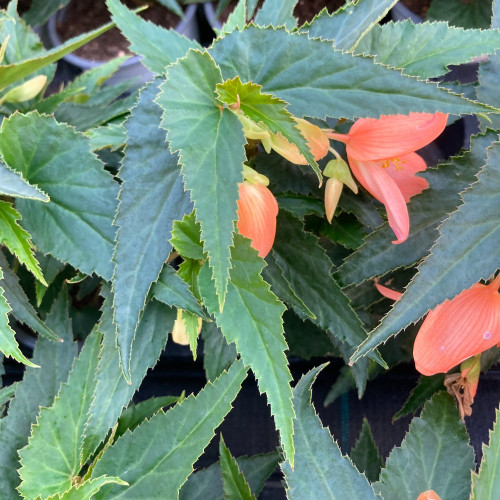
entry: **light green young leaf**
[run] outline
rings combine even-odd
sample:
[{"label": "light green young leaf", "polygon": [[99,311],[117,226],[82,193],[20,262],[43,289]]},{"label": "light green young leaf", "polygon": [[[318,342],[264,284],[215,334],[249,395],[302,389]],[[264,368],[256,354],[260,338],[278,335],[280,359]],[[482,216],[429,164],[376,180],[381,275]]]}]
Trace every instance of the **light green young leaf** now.
[{"label": "light green young leaf", "polygon": [[179,34],[174,30],[167,30],[151,22],[145,20],[141,18],[129,9],[118,0],[107,0],[106,3],[114,21],[126,38],[131,42],[130,50],[137,54],[143,56],[142,63],[153,72],[157,74],[163,74],[166,67],[180,57],[184,56],[190,48],[201,48],[196,41],[190,40]]},{"label": "light green young leaf", "polygon": [[113,258],[115,265],[113,288],[114,298],[115,320],[118,332],[117,343],[120,349],[120,359],[125,372],[125,377],[129,376],[129,360],[137,323],[152,283],[157,280],[164,263],[167,259],[172,248],[169,240],[173,222],[192,210],[189,196],[185,193],[176,156],[171,154],[165,141],[165,131],[159,128],[162,110],[153,100],[158,91],[158,80],[142,89],[137,105],[133,110],[125,125],[128,137],[126,152],[119,174],[122,181],[119,196],[120,203],[114,224],[118,227]]},{"label": "light green young leaf", "polygon": [[213,381],[225,370],[230,366],[237,356],[235,344],[228,344],[224,336],[214,321],[204,322],[201,333],[203,340],[203,364],[207,380]]},{"label": "light green young leaf", "polygon": [[256,497],[252,493],[248,484],[235,459],[231,454],[224,441],[222,435],[220,437],[219,450],[220,464],[224,496],[225,500],[256,500]]},{"label": "light green young leaf", "polygon": [[[206,500],[208,495],[211,500],[224,500],[224,494],[222,485],[221,470],[220,463],[218,461],[209,467],[191,474],[186,482],[182,487],[179,493],[179,500]],[[264,486],[265,481],[272,473],[275,469],[279,461],[279,454],[275,452],[247,457],[246,456],[235,458],[238,466],[247,480],[252,492],[257,496]]]},{"label": "light green young leaf", "polygon": [[303,27],[304,31],[308,31],[310,37],[333,40],[335,48],[342,50],[352,50],[360,39],[389,12],[390,9],[398,0],[359,0],[356,2],[349,2],[331,15],[325,10],[315,17],[311,23]]},{"label": "light green young leaf", "polygon": [[25,181],[18,173],[13,171],[0,161],[0,194],[13,197],[28,198],[40,201],[47,202],[49,201],[49,197],[35,186],[32,185]]},{"label": "light green young leaf", "polygon": [[88,338],[74,365],[67,382],[63,385],[51,408],[42,408],[36,424],[32,428],[32,432],[27,446],[19,451],[22,466],[18,472],[22,480],[18,490],[26,497],[35,498],[39,495],[45,497],[70,489],[83,464],[80,453],[83,440],[83,432],[95,385],[94,377],[97,364],[101,335],[95,330]]},{"label": "light green young leaf", "polygon": [[[407,114],[411,112],[440,112],[453,114],[486,113],[493,111],[485,105],[467,100],[450,93],[434,84],[403,75],[398,71],[376,65],[372,59],[356,56],[333,49],[331,42],[318,39],[310,39],[307,34],[292,34],[282,29],[260,28],[252,25],[241,31],[236,31],[216,41],[210,51],[215,61],[219,65],[224,79],[240,77],[241,81],[251,81],[262,85],[263,91],[289,103],[288,111],[298,117],[308,116],[322,119],[329,116],[351,119],[358,117],[378,117],[382,114]],[[290,54],[295,56],[290,60]],[[257,54],[266,54],[261,57]]]},{"label": "light green young leaf", "polygon": [[500,491],[500,410],[497,408],[495,423],[493,428],[489,433],[489,445],[483,444],[483,456],[478,473],[473,472],[472,477],[472,487],[471,500],[493,499],[498,491]]},{"label": "light green young leaf", "polygon": [[361,431],[359,436],[355,444],[350,453],[350,457],[356,467],[360,472],[365,474],[366,478],[371,482],[377,481],[379,477],[381,469],[383,466],[383,460],[380,454],[377,446],[373,438],[370,426],[366,416],[363,420]]},{"label": "light green young leaf", "polygon": [[[498,268],[498,255],[493,249],[500,248],[500,143],[496,142],[488,148],[488,161],[477,177],[477,181],[462,193],[463,204],[445,220],[439,229],[440,235],[427,258],[419,267],[418,272],[408,286],[402,298],[396,302],[391,310],[363,344],[359,348],[351,359],[355,360],[397,333],[409,324],[417,321],[430,310],[446,300],[454,297],[480,280],[489,278]],[[484,213],[492,214],[485,218]]]},{"label": "light green young leaf", "polygon": [[30,235],[19,226],[17,222],[21,217],[15,208],[8,202],[0,201],[0,244],[5,244],[7,247],[18,259],[42,284],[46,285],[46,283],[33,250],[30,239]]},{"label": "light green young leaf", "polygon": [[[0,287],[0,350],[4,355],[12,358],[31,367],[37,367],[37,365],[28,360],[23,354],[19,348],[19,346],[15,338],[15,334],[9,324],[8,315],[12,310],[7,301],[4,295],[4,289]],[[0,280],[3,280],[4,275],[0,267]]]},{"label": "light green young leaf", "polygon": [[90,129],[86,134],[90,140],[90,147],[92,151],[108,148],[112,151],[119,149],[125,144],[127,137],[127,133],[124,125],[111,123],[110,124]]},{"label": "light green young leaf", "polygon": [[237,75],[234,79],[227,80],[216,85],[218,99],[230,108],[235,107],[239,113],[261,126],[263,125],[274,134],[279,133],[291,143],[295,144],[301,153],[315,171],[320,181],[322,178],[321,173],[303,135],[301,134],[293,117],[286,109],[287,104],[271,95],[263,93],[260,85],[250,82],[242,83]]},{"label": "light green young leaf", "polygon": [[108,23],[102,27],[80,36],[70,39],[65,43],[53,49],[46,52],[40,57],[33,57],[18,63],[1,65],[0,68],[0,86],[4,88],[13,83],[60,59],[65,55],[73,51],[92,40],[112,27],[114,23]]},{"label": "light green young leaf", "polygon": [[170,242],[175,249],[182,257],[197,260],[203,260],[205,257],[201,240],[201,231],[200,224],[196,221],[194,211],[190,215],[185,215],[181,221],[174,221],[172,235]]},{"label": "light green young leaf", "polygon": [[188,285],[170,265],[165,264],[156,283],[152,287],[151,293],[154,298],[169,306],[174,307],[188,311],[200,317],[206,317],[206,316],[193,294],[190,290]]},{"label": "light green young leaf", "polygon": [[17,471],[19,467],[19,457],[17,452],[27,444],[31,426],[35,422],[41,407],[51,406],[54,398],[59,390],[60,384],[66,380],[78,350],[77,342],[73,342],[71,326],[71,320],[68,315],[68,296],[64,286],[46,320],[47,324],[65,342],[61,343],[55,343],[41,337],[37,341],[32,359],[39,367],[35,368],[27,367],[23,379],[18,385],[15,396],[10,404],[7,416],[2,419],[0,429],[0,463],[4,464],[0,469],[0,490],[5,497],[11,499],[17,499],[21,496],[16,489],[20,481]]},{"label": "light green young leaf", "polygon": [[[471,469],[475,469],[473,448],[469,444],[469,437],[465,427],[459,416],[454,399],[444,391],[435,395],[425,406],[419,418],[414,418],[401,446],[392,450],[381,473],[379,482],[374,485],[375,490],[382,494],[383,499],[415,500],[421,492],[433,489],[441,498],[449,498],[455,500],[468,500],[471,486],[470,477]],[[450,459],[454,465],[450,468]]]},{"label": "light green young leaf", "polygon": [[408,206],[411,228],[408,240],[398,246],[390,243],[394,234],[387,222],[367,237],[364,244],[355,252],[348,256],[338,271],[340,278],[345,285],[352,283],[358,284],[369,278],[383,275],[394,268],[408,266],[422,259],[429,251],[439,234],[437,229],[444,219],[460,205],[461,201],[459,193],[468,187],[476,179],[475,175],[485,163],[487,158],[486,148],[498,138],[497,133],[491,131],[472,138],[470,150],[439,165],[437,169],[428,169],[424,174],[431,187],[412,199]]},{"label": "light green young leaf", "polygon": [[128,404],[135,392],[139,387],[148,369],[154,366],[166,344],[169,332],[172,328],[175,317],[175,311],[156,301],[150,301],[146,307],[137,329],[137,336],[133,346],[130,363],[131,371],[131,384],[126,383],[119,361],[119,355],[116,345],[115,326],[113,322],[109,294],[105,290],[104,295],[106,299],[100,323],[98,329],[103,335],[103,340],[96,372],[96,387],[84,432],[85,436],[82,448],[82,456],[87,459],[105,438],[109,430],[114,426],[124,407]]},{"label": "light green young leaf", "polygon": [[492,12],[492,0],[474,0],[466,2],[459,0],[433,0],[426,13],[427,20],[442,20],[447,21],[450,25],[459,26],[466,28],[489,28]]},{"label": "light green young leaf", "polygon": [[134,430],[132,433],[128,432],[104,452],[92,472],[92,477],[98,477],[104,473],[116,475],[129,483],[129,487],[106,487],[96,495],[96,500],[107,498],[153,498],[174,499],[178,498],[178,491],[192,470],[193,465],[213,437],[215,431],[231,408],[232,403],[239,391],[247,372],[241,361],[237,361],[213,383],[209,383],[196,396],[191,395],[181,403],[176,405],[166,413],[160,412]]},{"label": "light green young leaf", "polygon": [[311,402],[311,387],[317,375],[325,365],[313,369],[304,375],[293,390],[294,397],[293,401],[296,414],[294,421],[294,443],[296,450],[295,464],[293,469],[288,461],[281,464],[287,486],[287,499],[292,500],[314,499],[322,500],[327,499],[344,500],[361,499],[366,500],[379,498],[374,492],[365,476],[361,475],[348,457],[342,455],[338,446],[332,437],[328,429],[324,428]]},{"label": "light green young leaf", "polygon": [[356,54],[374,55],[377,63],[403,69],[404,74],[426,78],[437,77],[448,73],[450,65],[464,64],[481,55],[491,54],[500,49],[500,30],[463,29],[449,26],[447,22],[442,22],[415,24],[408,20],[400,22],[374,26],[370,32],[362,38],[355,51]]},{"label": "light green young leaf", "polygon": [[275,27],[284,26],[290,31],[297,27],[297,19],[293,16],[293,12],[298,0],[287,0],[279,2],[271,0],[266,0],[262,6],[258,11],[255,20],[256,25],[267,26],[271,25]]},{"label": "light green young leaf", "polygon": [[250,245],[250,241],[238,234],[231,252],[232,265],[224,309],[220,311],[209,269],[206,264],[202,269],[199,276],[200,291],[209,312],[214,315],[217,323],[229,344],[234,342],[243,362],[251,367],[257,379],[260,391],[266,393],[285,454],[293,464],[293,409],[291,400],[292,394],[290,386],[291,376],[284,351],[288,348],[283,333],[282,315],[285,307],[270,290],[269,286],[262,278],[260,274],[265,263]]},{"label": "light green young leaf", "polygon": [[222,82],[221,72],[207,52],[190,51],[187,56],[169,67],[166,81],[161,87],[162,91],[156,100],[164,110],[162,126],[166,129],[171,151],[179,151],[180,162],[186,188],[190,192],[196,211],[196,220],[201,224],[201,236],[213,275],[220,308],[224,304],[230,265],[230,251],[234,222],[237,218],[238,183],[243,181],[242,165],[246,158],[244,147],[246,142],[240,122],[233,112],[221,108],[215,97],[216,84]]},{"label": "light green young leaf", "polygon": [[416,386],[412,390],[403,406],[393,417],[393,422],[404,416],[417,412],[426,401],[431,398],[434,393],[444,388],[444,374],[440,373],[429,377],[424,376],[420,376]]},{"label": "light green young leaf", "polygon": [[3,271],[3,276],[0,280],[0,285],[4,292],[5,297],[9,305],[12,309],[12,313],[20,322],[29,326],[32,330],[53,341],[58,341],[60,340],[54,332],[49,328],[45,324],[38,316],[37,313],[29,301],[24,290],[20,285],[18,276],[10,269],[7,260],[0,251],[0,267]]},{"label": "light green young leaf", "polygon": [[88,500],[94,498],[94,496],[104,485],[112,483],[124,486],[128,486],[126,482],[117,477],[109,477],[105,475],[95,479],[85,481],[82,483],[74,486],[67,490],[63,493],[54,495],[47,498],[47,500]]},{"label": "light green young leaf", "polygon": [[37,185],[50,196],[50,203],[41,204],[33,200],[17,199],[16,206],[22,216],[22,225],[31,235],[33,241],[39,250],[70,264],[88,274],[95,272],[106,279],[110,279],[112,275],[111,259],[115,230],[112,223],[116,208],[116,198],[118,187],[99,161],[89,150],[88,140],[67,126],[56,122],[53,117],[31,113],[27,115],[16,114],[3,120],[0,132],[0,151],[7,165],[22,174],[29,182]]}]

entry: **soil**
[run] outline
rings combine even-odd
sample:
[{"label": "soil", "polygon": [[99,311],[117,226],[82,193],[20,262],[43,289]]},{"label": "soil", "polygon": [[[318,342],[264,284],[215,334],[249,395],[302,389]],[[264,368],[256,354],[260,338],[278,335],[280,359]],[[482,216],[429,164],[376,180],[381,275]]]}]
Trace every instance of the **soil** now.
[{"label": "soil", "polygon": [[402,0],[402,3],[409,9],[413,12],[419,15],[423,18],[425,18],[428,9],[432,0]]},{"label": "soil", "polygon": [[[72,0],[65,11],[64,20],[55,25],[60,38],[64,41],[76,36],[86,33],[107,23],[111,19],[104,0]],[[128,40],[122,35],[118,28],[113,28],[75,51],[76,55],[87,60],[106,61],[131,53]],[[124,4],[133,9],[145,4],[149,4],[148,8],[138,15],[144,18],[166,28],[175,27],[180,21],[179,17],[160,5],[153,2],[145,2],[138,0],[122,0]]]},{"label": "soil", "polygon": [[[294,16],[298,18],[299,26],[313,19],[315,15],[319,13],[325,6],[329,13],[334,12],[345,3],[345,0],[298,0],[298,1],[294,10]],[[236,5],[236,2],[231,2],[220,14],[219,19],[223,25]]]}]

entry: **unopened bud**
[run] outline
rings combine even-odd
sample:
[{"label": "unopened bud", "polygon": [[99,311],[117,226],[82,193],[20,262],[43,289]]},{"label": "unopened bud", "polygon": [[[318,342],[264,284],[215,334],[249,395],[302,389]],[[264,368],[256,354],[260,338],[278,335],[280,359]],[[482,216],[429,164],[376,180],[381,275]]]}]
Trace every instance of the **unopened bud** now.
[{"label": "unopened bud", "polygon": [[269,137],[270,133],[265,125],[260,125],[242,114],[236,112],[236,115],[242,124],[244,134],[247,139],[262,140]]},{"label": "unopened bud", "polygon": [[243,166],[243,175],[244,179],[253,183],[260,184],[267,187],[269,184],[269,179],[262,174],[260,174],[252,168],[245,164]]},{"label": "unopened bud", "polygon": [[[182,345],[190,345],[187,325],[185,320],[183,316],[183,312],[182,308],[177,310],[177,315],[172,332],[172,340],[176,343]],[[199,334],[201,330],[202,324],[202,320],[199,316],[197,319],[197,334]]]},{"label": "unopened bud", "polygon": [[324,200],[326,216],[329,223],[331,223],[342,192],[343,187],[343,183],[335,178],[332,177],[327,180],[325,187],[325,193]]},{"label": "unopened bud", "polygon": [[38,95],[45,85],[47,80],[47,75],[39,75],[12,89],[3,96],[2,102],[10,102],[12,103],[23,102],[31,99]]},{"label": "unopened bud", "polygon": [[357,195],[358,188],[352,176],[348,164],[341,158],[339,157],[328,162],[323,172],[324,177],[334,178],[346,185]]}]

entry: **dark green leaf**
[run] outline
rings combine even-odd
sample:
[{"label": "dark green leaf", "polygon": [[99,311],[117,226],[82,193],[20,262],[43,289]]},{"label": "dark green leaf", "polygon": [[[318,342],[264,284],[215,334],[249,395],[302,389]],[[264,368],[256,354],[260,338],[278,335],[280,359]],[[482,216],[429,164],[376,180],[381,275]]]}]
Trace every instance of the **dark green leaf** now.
[{"label": "dark green leaf", "polygon": [[193,465],[213,437],[215,431],[231,408],[232,403],[239,391],[247,372],[242,362],[237,361],[213,383],[209,383],[195,396],[191,395],[166,413],[160,412],[135,429],[132,433],[128,432],[104,452],[92,473],[92,477],[97,477],[105,472],[109,474],[115,474],[129,483],[128,487],[114,487],[102,489],[96,496],[96,500],[112,497],[117,498],[177,498],[178,491],[192,470]]},{"label": "dark green leaf", "polygon": [[385,499],[415,500],[421,492],[433,489],[441,498],[449,498],[455,500],[468,500],[470,491],[470,477],[471,469],[475,469],[473,448],[469,445],[469,437],[456,407],[454,399],[443,391],[435,395],[425,406],[420,417],[413,420],[401,446],[393,450],[387,459],[385,467],[381,472],[380,481],[373,486]]},{"label": "dark green leaf", "polygon": [[203,323],[201,334],[204,341],[203,360],[203,364],[207,380],[213,381],[225,370],[230,366],[237,356],[236,348],[234,343],[228,344],[224,336],[214,321]]},{"label": "dark green leaf", "polygon": [[466,2],[459,0],[433,0],[426,14],[427,20],[443,20],[454,26],[460,26],[466,28],[488,28],[490,24],[492,12],[492,0],[469,0]]},{"label": "dark green leaf", "polygon": [[344,500],[360,499],[367,500],[377,498],[366,478],[359,473],[348,457],[342,456],[339,447],[333,439],[328,429],[323,426],[311,403],[311,386],[319,372],[325,365],[321,365],[304,375],[293,390],[296,416],[294,420],[294,442],[296,449],[295,466],[291,467],[289,461],[281,464],[287,485],[287,498],[291,500],[315,499],[322,500],[327,499]]},{"label": "dark green leaf", "polygon": [[200,224],[196,222],[194,211],[190,215],[185,215],[181,221],[174,221],[172,235],[170,242],[178,253],[185,258],[200,260],[204,259],[203,246],[201,242],[201,235]]},{"label": "dark green leaf", "polygon": [[438,374],[428,377],[422,375],[419,379],[417,384],[408,397],[403,406],[393,417],[393,422],[404,416],[417,412],[432,395],[436,392],[443,389],[444,385],[444,374]]},{"label": "dark green leaf", "polygon": [[42,192],[36,187],[31,185],[22,178],[18,173],[13,171],[2,162],[0,162],[0,193],[4,195],[15,197],[28,198],[41,201],[48,202],[49,198],[46,194]]},{"label": "dark green leaf", "polygon": [[378,480],[383,463],[383,459],[380,455],[378,448],[373,438],[368,420],[364,417],[360,434],[350,454],[351,459],[358,470],[365,475],[370,482],[374,482]]},{"label": "dark green leaf", "polygon": [[237,218],[238,183],[243,180],[242,165],[246,158],[244,148],[246,142],[239,119],[230,110],[220,109],[215,97],[216,84],[222,82],[221,72],[207,52],[190,51],[188,55],[169,67],[166,82],[161,86],[162,92],[156,100],[164,109],[162,125],[168,131],[167,136],[172,151],[178,151],[186,188],[190,192],[196,211],[196,220],[201,224],[201,236],[215,282],[220,308],[224,304],[230,265],[230,252],[234,222]]}]

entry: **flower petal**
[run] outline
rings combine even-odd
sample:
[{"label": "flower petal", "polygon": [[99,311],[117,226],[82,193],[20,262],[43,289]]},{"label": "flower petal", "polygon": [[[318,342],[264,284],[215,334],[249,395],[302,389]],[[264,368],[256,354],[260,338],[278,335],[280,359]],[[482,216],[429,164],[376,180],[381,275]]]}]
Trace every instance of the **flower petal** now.
[{"label": "flower petal", "polygon": [[411,113],[407,115],[399,115],[383,116],[378,119],[369,118],[357,120],[351,128],[346,141],[348,155],[362,161],[391,158],[401,156],[417,150],[427,145],[440,135],[445,128],[448,115],[440,113]]},{"label": "flower petal", "polygon": [[385,205],[387,212],[389,224],[393,230],[398,239],[392,243],[402,243],[407,239],[409,232],[409,218],[405,200],[397,184],[381,165],[381,162],[373,161],[366,161],[362,162],[350,157],[348,157],[352,172],[356,178],[363,186],[368,191],[378,200]]},{"label": "flower petal", "polygon": [[403,293],[379,284],[376,280],[375,285],[380,294],[381,294],[387,298],[396,301],[400,299],[402,297]]},{"label": "flower petal", "polygon": [[429,313],[418,333],[415,341],[413,354],[417,370],[424,375],[432,375],[437,373],[446,372],[466,359],[487,350],[500,342],[500,295],[498,291],[498,280],[488,285],[476,284],[461,293],[451,301],[447,300]]},{"label": "flower petal", "polygon": [[240,198],[238,201],[238,221],[237,226],[240,234],[252,240],[252,247],[258,251],[260,256],[264,258],[270,251],[274,242],[276,230],[276,217],[278,213],[278,205],[276,199],[269,189],[261,184],[246,181],[239,184],[239,190]]},{"label": "flower petal", "polygon": [[429,187],[427,180],[421,177],[416,176],[415,173],[426,170],[426,163],[417,153],[410,153],[399,158],[395,161],[389,161],[389,165],[386,169],[387,172],[397,184],[404,197],[406,203],[410,202],[410,198],[420,193]]}]

